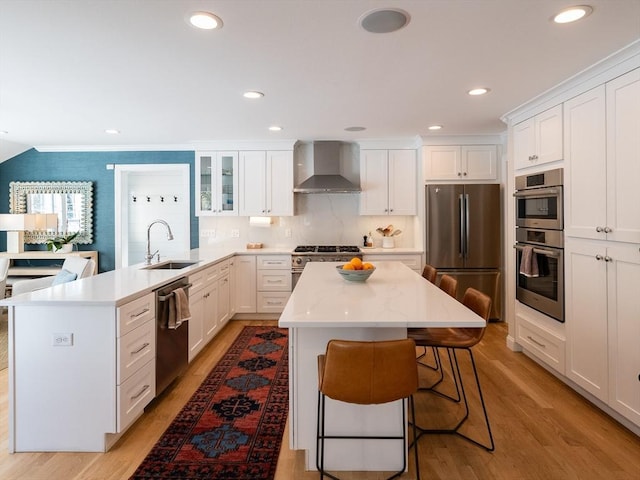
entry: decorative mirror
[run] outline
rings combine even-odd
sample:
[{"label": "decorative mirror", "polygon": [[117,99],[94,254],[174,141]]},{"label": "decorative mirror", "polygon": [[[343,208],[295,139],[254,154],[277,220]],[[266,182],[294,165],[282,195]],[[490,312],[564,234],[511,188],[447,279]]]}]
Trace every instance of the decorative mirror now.
[{"label": "decorative mirror", "polygon": [[92,224],[92,182],[10,182],[10,213],[54,213],[58,215],[58,223],[57,232],[38,231],[34,232],[24,232],[24,242],[31,244],[44,243],[54,235],[63,235],[80,231],[73,243],[88,244],[93,243]]}]

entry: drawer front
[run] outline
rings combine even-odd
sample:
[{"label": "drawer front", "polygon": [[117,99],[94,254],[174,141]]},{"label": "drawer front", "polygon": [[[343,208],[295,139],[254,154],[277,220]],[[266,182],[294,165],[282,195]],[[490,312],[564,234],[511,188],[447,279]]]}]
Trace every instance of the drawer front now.
[{"label": "drawer front", "polygon": [[117,308],[117,323],[118,327],[117,336],[122,336],[151,319],[155,317],[155,302],[154,293],[149,294]]},{"label": "drawer front", "polygon": [[517,342],[530,353],[535,356],[560,373],[564,375],[565,371],[565,341],[556,337],[551,333],[530,322],[517,314],[516,318],[517,326]]},{"label": "drawer front", "polygon": [[122,432],[142,413],[145,407],[155,396],[155,361],[151,360],[122,384],[117,387],[117,432]]},{"label": "drawer front", "polygon": [[223,260],[215,265],[219,268],[219,272],[220,276],[223,276],[229,272],[230,262],[229,260]]},{"label": "drawer front", "polygon": [[257,270],[270,269],[284,269],[291,270],[291,256],[289,255],[268,256],[268,255],[263,256],[258,254],[257,259]]},{"label": "drawer front", "polygon": [[117,375],[117,384],[119,385],[131,376],[131,375],[156,356],[156,322],[152,319],[142,325],[122,336],[117,339],[118,368]]},{"label": "drawer front", "polygon": [[188,280],[191,285],[189,289],[189,293],[190,295],[198,291],[204,287],[205,275],[204,271],[199,271],[188,277]]},{"label": "drawer front", "polygon": [[205,284],[208,285],[217,280],[220,274],[220,270],[219,263],[215,265],[208,268],[204,271],[205,279]]},{"label": "drawer front", "polygon": [[283,291],[290,292],[292,284],[292,275],[290,270],[266,270],[257,272],[257,291]]},{"label": "drawer front", "polygon": [[257,292],[257,313],[282,313],[291,293],[288,292]]}]

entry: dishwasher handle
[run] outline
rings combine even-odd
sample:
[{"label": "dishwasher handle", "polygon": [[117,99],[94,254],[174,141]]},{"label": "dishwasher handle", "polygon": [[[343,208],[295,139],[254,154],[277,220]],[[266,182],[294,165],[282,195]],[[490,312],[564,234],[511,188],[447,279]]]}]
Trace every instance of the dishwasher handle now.
[{"label": "dishwasher handle", "polygon": [[[158,295],[156,299],[160,302],[162,302],[166,301],[174,295],[173,291],[168,294],[164,295]],[[192,282],[182,286],[176,286],[176,288],[181,288],[189,290],[188,289],[192,286]]]}]

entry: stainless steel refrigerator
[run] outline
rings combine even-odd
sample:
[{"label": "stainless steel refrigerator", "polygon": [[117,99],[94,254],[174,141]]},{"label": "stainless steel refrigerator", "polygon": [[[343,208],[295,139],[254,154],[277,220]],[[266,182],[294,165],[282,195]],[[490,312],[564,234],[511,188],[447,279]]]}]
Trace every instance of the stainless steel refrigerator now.
[{"label": "stainless steel refrigerator", "polygon": [[446,273],[458,279],[458,298],[461,299],[467,287],[473,287],[491,296],[493,301],[491,319],[502,319],[501,288],[501,215],[500,186],[496,184],[451,184],[449,185],[426,185],[426,262],[437,268],[439,276]]}]

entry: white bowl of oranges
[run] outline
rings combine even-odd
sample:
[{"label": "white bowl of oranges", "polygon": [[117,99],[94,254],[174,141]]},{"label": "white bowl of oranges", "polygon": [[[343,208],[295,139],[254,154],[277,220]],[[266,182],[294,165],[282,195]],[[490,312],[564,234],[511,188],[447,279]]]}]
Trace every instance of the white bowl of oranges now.
[{"label": "white bowl of oranges", "polygon": [[375,270],[375,266],[367,262],[362,262],[362,260],[354,256],[347,264],[335,266],[338,272],[345,280],[355,282],[365,282]]}]

